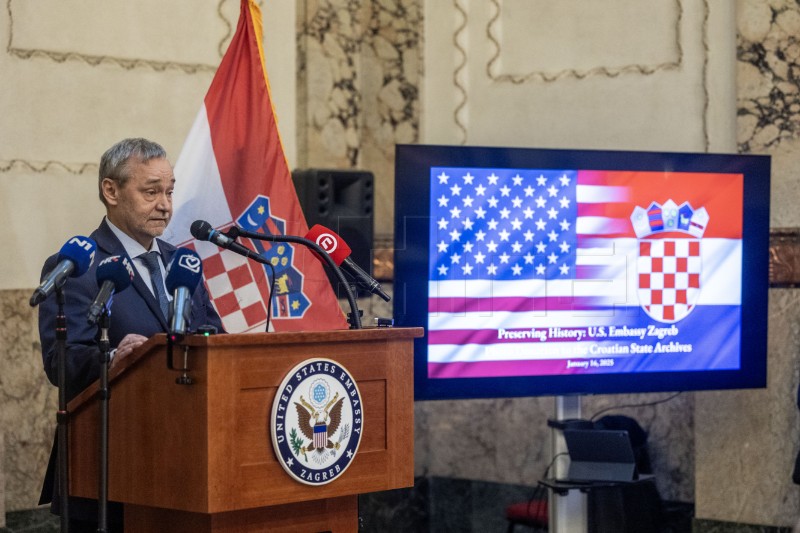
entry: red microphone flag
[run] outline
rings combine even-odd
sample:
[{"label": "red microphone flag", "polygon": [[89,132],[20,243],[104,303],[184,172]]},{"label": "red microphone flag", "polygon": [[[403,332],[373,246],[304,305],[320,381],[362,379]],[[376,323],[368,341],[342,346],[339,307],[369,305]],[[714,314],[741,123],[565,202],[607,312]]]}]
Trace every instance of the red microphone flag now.
[{"label": "red microphone flag", "polygon": [[350,247],[344,242],[340,236],[333,231],[323,226],[317,224],[310,229],[305,238],[314,242],[327,252],[339,267],[345,259],[350,256],[352,251]]}]

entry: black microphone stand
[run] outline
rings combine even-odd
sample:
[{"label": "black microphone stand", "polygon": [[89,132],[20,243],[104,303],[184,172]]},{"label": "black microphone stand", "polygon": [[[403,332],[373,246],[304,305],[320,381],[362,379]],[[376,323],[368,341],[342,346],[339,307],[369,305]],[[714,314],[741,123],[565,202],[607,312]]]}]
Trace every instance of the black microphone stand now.
[{"label": "black microphone stand", "polygon": [[351,313],[349,321],[351,329],[361,329],[360,311],[357,306],[356,300],[348,282],[340,269],[327,252],[314,242],[308,239],[300,237],[284,235],[268,235],[250,231],[234,226],[233,231],[229,236],[233,239],[237,235],[252,239],[273,242],[285,242],[299,244],[303,245],[312,249],[320,256],[336,275],[339,281],[344,287],[347,299],[351,309]]},{"label": "black microphone stand", "polygon": [[104,307],[99,319],[100,337],[99,341],[100,355],[100,387],[99,391],[100,407],[100,455],[98,493],[98,533],[106,533],[108,529],[108,447],[109,425],[109,409],[110,391],[108,381],[108,372],[110,364],[110,354],[111,350],[108,332],[110,325],[110,314],[108,306]]},{"label": "black microphone stand", "polygon": [[57,378],[59,394],[59,405],[57,413],[57,445],[59,490],[60,500],[60,526],[62,532],[69,532],[69,474],[68,437],[69,415],[67,408],[66,373],[66,357],[67,323],[64,309],[65,305],[65,297],[62,283],[55,288],[57,304],[57,310],[55,326],[55,333],[58,374]]}]

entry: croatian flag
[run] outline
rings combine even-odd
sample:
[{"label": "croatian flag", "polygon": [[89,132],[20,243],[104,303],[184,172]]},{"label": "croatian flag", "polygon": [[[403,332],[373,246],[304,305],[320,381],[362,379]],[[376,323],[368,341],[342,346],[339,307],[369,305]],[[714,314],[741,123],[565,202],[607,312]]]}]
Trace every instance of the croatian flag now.
[{"label": "croatian flag", "polygon": [[[691,173],[436,167],[431,169],[428,328],[428,373],[435,378],[563,374],[589,371],[596,372],[655,371],[671,368],[733,368],[739,365],[737,350],[741,295],[737,291],[741,277],[741,229],[742,175]],[[701,247],[696,267],[703,285],[690,312],[677,323],[653,312],[654,301],[642,301],[639,251],[652,248],[641,242],[656,242],[652,249],[673,249],[672,241],[691,240],[693,245],[678,244],[677,249]],[[679,350],[692,345],[690,352],[665,359],[639,357],[629,352],[632,343],[655,344],[673,341],[663,350]],[[661,206],[654,227],[645,219],[648,235],[637,235],[631,215],[654,205]],[[613,366],[592,368],[587,365],[565,364],[566,360],[597,357],[618,350]],[[709,223],[702,238],[681,217],[692,210],[703,223]],[[698,312],[720,326],[714,333],[695,327]],[[647,279],[657,284],[677,276],[647,271]],[[650,326],[677,333],[668,338],[646,335]],[[648,294],[658,295],[684,292],[648,286]],[[681,265],[682,258],[658,259],[650,262]],[[721,349],[701,351],[696,348],[703,343],[716,343]],[[695,353],[713,353],[714,360],[699,360]]]},{"label": "croatian flag", "polygon": [[[235,224],[248,230],[266,234],[306,235],[308,228],[296,195],[276,124],[264,62],[261,13],[255,0],[242,0],[239,22],[234,36],[213,80],[175,166],[176,184],[174,199],[175,213],[164,238],[170,243],[195,249],[203,260],[204,282],[228,332],[263,331],[269,314],[273,317],[274,329],[279,331],[345,329],[347,324],[321,265],[308,250],[293,245],[241,239],[242,243],[265,256],[274,267],[274,280],[270,269],[209,243],[193,240],[189,231],[192,222],[200,218],[223,231]],[[273,282],[272,309],[266,308]]]}]

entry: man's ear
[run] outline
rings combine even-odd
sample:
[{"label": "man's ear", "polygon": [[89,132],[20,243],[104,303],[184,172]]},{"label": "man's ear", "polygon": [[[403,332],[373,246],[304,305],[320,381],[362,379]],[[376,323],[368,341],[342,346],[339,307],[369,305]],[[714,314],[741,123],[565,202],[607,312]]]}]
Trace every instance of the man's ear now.
[{"label": "man's ear", "polygon": [[107,204],[108,205],[116,206],[119,201],[119,184],[115,181],[109,178],[104,178],[101,184],[101,190]]}]

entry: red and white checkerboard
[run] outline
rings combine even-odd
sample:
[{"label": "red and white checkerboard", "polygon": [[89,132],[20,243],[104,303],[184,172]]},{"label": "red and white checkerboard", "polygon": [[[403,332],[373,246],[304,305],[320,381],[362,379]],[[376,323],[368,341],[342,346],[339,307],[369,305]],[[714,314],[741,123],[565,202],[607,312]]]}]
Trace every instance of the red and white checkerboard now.
[{"label": "red and white checkerboard", "polygon": [[654,319],[661,322],[671,323],[679,321],[688,315],[694,307],[700,294],[700,275],[702,268],[700,252],[700,240],[687,238],[685,239],[663,239],[643,240],[639,241],[638,276],[638,294],[641,307]]},{"label": "red and white checkerboard", "polygon": [[262,267],[235,253],[221,249],[214,244],[203,241],[192,241],[181,245],[196,251],[203,261],[203,277],[211,300],[221,318],[224,327],[227,332],[235,333],[264,330],[268,311],[265,304],[268,300],[268,281]]}]

